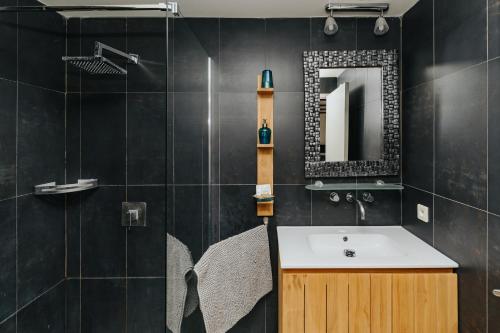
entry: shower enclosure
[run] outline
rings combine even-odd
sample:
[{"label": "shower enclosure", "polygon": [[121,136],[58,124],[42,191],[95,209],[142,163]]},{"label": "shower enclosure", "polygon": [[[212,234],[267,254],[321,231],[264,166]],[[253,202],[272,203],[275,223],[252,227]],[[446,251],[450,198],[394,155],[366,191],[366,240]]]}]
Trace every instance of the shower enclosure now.
[{"label": "shower enclosure", "polygon": [[[210,122],[214,121],[211,70],[215,65],[183,17],[172,15],[173,4],[165,5],[164,11],[153,8],[101,8],[97,6],[73,8],[49,8],[34,0],[5,0],[0,8],[0,186],[0,332],[170,332],[166,325],[167,311],[166,279],[168,270],[166,244],[167,232],[187,246],[196,261],[214,238],[210,225],[212,196],[210,182],[211,169],[210,142]],[[122,202],[146,202],[146,226],[122,226]],[[73,193],[55,193],[40,195],[34,191],[35,185],[51,183],[77,185],[70,187]],[[203,332],[203,325],[199,310],[184,320],[182,332]],[[83,70],[62,59],[74,61],[88,56]],[[97,179],[98,186],[78,186],[80,179]],[[94,46],[99,45],[106,67],[95,58]],[[124,54],[139,54],[138,64],[128,62]]]}]

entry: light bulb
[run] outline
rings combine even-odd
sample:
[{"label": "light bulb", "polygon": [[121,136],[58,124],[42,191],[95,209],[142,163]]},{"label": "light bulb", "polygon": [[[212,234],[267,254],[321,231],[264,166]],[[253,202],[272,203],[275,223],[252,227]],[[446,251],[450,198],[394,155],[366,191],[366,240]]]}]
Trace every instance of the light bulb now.
[{"label": "light bulb", "polygon": [[333,35],[338,32],[338,25],[333,16],[331,15],[329,15],[326,20],[325,22],[324,33],[327,35]]},{"label": "light bulb", "polygon": [[386,34],[389,30],[389,26],[385,18],[382,15],[378,17],[375,23],[375,27],[374,32],[375,35],[382,35]]}]

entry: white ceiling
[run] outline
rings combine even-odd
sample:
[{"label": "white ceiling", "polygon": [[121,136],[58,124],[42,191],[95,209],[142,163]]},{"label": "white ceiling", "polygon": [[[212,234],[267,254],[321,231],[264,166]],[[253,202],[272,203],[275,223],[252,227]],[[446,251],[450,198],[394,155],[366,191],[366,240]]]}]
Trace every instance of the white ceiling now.
[{"label": "white ceiling", "polygon": [[[245,18],[314,17],[326,15],[324,7],[329,0],[178,0],[180,10],[183,16],[188,17],[222,17]],[[61,0],[40,0],[47,5],[70,5],[121,4],[154,4],[165,0]],[[363,3],[386,2],[390,4],[390,8],[386,16],[401,16],[415,4],[419,0],[335,0],[336,3]],[[147,12],[102,12],[93,11],[89,12],[65,12],[64,15],[68,17],[127,16],[163,16],[166,14],[159,11]],[[339,13],[335,16],[374,16],[374,13],[369,14],[357,13]]]}]

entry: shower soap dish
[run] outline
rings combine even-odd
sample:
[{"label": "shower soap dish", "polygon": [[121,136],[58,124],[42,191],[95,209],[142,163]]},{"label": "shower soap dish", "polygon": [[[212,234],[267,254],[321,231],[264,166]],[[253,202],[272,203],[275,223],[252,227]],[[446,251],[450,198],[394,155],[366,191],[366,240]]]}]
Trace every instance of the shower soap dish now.
[{"label": "shower soap dish", "polygon": [[256,199],[257,203],[271,203],[274,201],[274,197],[271,192],[271,185],[269,184],[264,184],[260,185],[256,185],[256,193],[253,197]]},{"label": "shower soap dish", "polygon": [[83,191],[93,189],[98,187],[98,179],[80,179],[75,183],[73,184],[57,185],[56,182],[52,182],[38,185],[35,186],[35,195],[63,194]]}]

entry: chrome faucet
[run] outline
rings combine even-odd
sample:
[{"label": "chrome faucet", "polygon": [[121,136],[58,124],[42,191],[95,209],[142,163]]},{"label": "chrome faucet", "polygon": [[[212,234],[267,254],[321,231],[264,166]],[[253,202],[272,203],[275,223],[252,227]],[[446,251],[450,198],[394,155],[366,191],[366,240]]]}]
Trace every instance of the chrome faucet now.
[{"label": "chrome faucet", "polygon": [[354,199],[354,196],[351,192],[347,193],[346,198],[347,202],[352,202],[355,200],[357,204],[359,207],[360,214],[360,218],[363,222],[365,219],[365,209],[363,204],[362,203],[359,199]]}]

